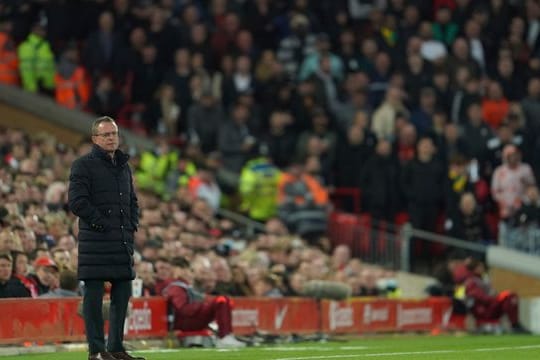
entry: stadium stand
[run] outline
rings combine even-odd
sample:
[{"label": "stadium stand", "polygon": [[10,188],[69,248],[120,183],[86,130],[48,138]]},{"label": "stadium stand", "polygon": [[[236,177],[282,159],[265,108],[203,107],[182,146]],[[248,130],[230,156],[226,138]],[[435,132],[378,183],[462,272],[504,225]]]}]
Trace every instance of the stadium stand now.
[{"label": "stadium stand", "polygon": [[[71,110],[115,117],[123,128],[152,140],[155,148],[128,148],[140,190],[142,216],[136,237],[137,265],[146,295],[159,295],[159,284],[170,277],[170,259],[181,256],[190,259],[195,271],[195,286],[207,294],[239,296],[301,296],[302,284],[310,280],[332,280],[350,285],[353,296],[386,296],[395,290],[386,280],[395,278],[396,228],[407,221],[416,229],[451,235],[475,244],[498,244],[533,254],[540,254],[540,203],[537,186],[540,175],[540,4],[536,1],[452,1],[275,0],[97,1],[80,2],[30,1],[7,2],[0,7],[0,83],[40,94]],[[90,147],[87,140],[76,144],[41,133],[17,130],[15,121],[0,130],[0,252],[25,252],[27,261],[13,262],[13,272],[33,291],[25,280],[33,270],[34,260],[61,247],[71,258],[57,270],[77,266],[77,248],[64,238],[77,235],[77,223],[67,207],[65,186],[71,162]],[[450,248],[433,246],[414,237],[409,257],[415,270],[433,270],[445,262]],[[265,221],[265,231],[249,234],[241,224],[219,215],[222,207]],[[34,278],[34,286],[56,289],[59,285],[58,271]],[[249,186],[265,187],[264,208],[256,209],[253,187],[247,190],[241,175],[250,172]]]}]

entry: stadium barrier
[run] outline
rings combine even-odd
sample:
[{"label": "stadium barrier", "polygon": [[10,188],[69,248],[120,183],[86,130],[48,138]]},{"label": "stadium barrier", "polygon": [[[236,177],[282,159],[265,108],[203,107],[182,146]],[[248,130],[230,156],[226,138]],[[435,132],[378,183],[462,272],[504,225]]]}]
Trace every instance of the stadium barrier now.
[{"label": "stadium barrier", "polygon": [[[259,298],[234,298],[233,324],[236,334],[252,334],[256,331],[278,334],[296,333],[303,334],[323,332],[334,334],[355,334],[383,332],[430,331],[434,329],[446,328],[450,319],[452,305],[449,298],[431,298],[423,300],[393,300],[369,298],[354,298],[341,302],[303,298],[285,298],[279,299]],[[85,341],[83,318],[77,313],[81,298],[68,298],[66,299],[1,299],[0,305],[5,315],[0,318],[0,344],[45,343]],[[125,330],[127,339],[164,337],[168,334],[166,301],[160,297],[133,299]]]}]

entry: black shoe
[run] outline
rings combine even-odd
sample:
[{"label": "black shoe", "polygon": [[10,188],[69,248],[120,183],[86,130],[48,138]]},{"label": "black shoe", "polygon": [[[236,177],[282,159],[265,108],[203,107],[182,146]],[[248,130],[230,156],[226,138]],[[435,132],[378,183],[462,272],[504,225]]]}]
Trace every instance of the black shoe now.
[{"label": "black shoe", "polygon": [[88,360],[116,360],[116,358],[109,353],[107,352],[97,352],[99,353],[91,354],[88,356]]},{"label": "black shoe", "polygon": [[514,325],[511,330],[511,333],[516,334],[531,334],[531,332],[525,328],[520,324],[516,324],[518,325]]},{"label": "black shoe", "polygon": [[124,351],[122,352],[111,352],[110,354],[112,355],[113,359],[120,360],[147,360],[143,357],[135,357],[128,354],[128,353]]}]

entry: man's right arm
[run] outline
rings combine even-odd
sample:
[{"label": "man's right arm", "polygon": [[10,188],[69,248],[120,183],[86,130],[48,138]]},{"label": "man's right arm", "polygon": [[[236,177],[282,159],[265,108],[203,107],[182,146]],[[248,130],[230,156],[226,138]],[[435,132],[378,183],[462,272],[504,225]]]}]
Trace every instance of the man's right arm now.
[{"label": "man's right arm", "polygon": [[77,159],[74,163],[71,170],[68,197],[68,202],[70,210],[88,224],[96,231],[106,231],[106,222],[105,220],[99,211],[91,202],[91,180],[90,175],[87,169],[81,161]]}]

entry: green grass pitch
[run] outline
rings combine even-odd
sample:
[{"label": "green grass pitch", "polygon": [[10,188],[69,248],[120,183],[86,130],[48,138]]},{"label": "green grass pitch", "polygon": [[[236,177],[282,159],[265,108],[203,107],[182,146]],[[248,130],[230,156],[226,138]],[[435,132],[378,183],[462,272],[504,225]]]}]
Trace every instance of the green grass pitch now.
[{"label": "green grass pitch", "polygon": [[[488,336],[449,336],[396,335],[396,336],[380,336],[335,342],[331,341],[323,343],[304,342],[299,344],[252,347],[239,350],[197,349],[163,349],[135,352],[144,356],[150,360],[166,360],[170,359],[191,360],[223,360],[227,359],[252,360],[302,360],[367,359],[371,358],[380,359],[473,359],[520,359],[540,359],[540,336],[518,335]],[[64,360],[87,359],[86,353],[67,352],[65,353],[41,354],[0,357],[0,360]]]}]

